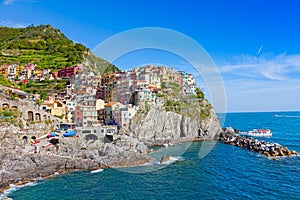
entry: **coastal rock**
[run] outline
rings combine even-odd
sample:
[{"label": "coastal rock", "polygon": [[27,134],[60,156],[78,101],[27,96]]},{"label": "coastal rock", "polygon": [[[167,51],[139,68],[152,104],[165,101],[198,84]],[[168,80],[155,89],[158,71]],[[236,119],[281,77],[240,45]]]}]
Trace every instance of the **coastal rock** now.
[{"label": "coastal rock", "polygon": [[4,188],[13,183],[19,183],[32,180],[38,177],[48,177],[58,172],[61,173],[70,171],[79,170],[124,166],[139,165],[152,161],[152,159],[143,152],[147,152],[148,148],[136,139],[125,135],[120,137],[121,138],[113,143],[104,144],[102,141],[95,141],[91,142],[79,137],[71,138],[60,138],[60,144],[46,148],[41,147],[37,153],[27,151],[31,145],[17,136],[19,134],[11,133],[10,130],[17,132],[17,128],[6,123],[1,123],[0,126],[0,188]]},{"label": "coastal rock", "polygon": [[166,156],[162,156],[161,160],[160,158],[160,163],[165,163],[169,161],[170,161],[171,156],[165,155]]},{"label": "coastal rock", "polygon": [[136,147],[136,151],[140,153],[147,153],[148,151],[148,147],[143,143],[139,142]]},{"label": "coastal rock", "polygon": [[256,153],[262,154],[268,157],[272,156],[273,157],[279,156],[283,157],[284,156],[288,156],[297,155],[297,151],[292,151],[285,147],[283,147],[277,143],[271,143],[263,141],[260,141],[251,137],[240,136],[236,135],[234,130],[230,127],[224,130],[220,135],[220,136],[219,140],[224,143],[229,145],[236,146],[247,149],[251,151],[258,152]]},{"label": "coastal rock", "polygon": [[231,127],[226,127],[225,132],[224,130],[225,133],[234,135],[235,134],[235,130]]},{"label": "coastal rock", "polygon": [[168,112],[164,109],[163,105],[157,104],[153,104],[150,108],[147,113],[138,113],[131,121],[129,129],[129,134],[130,136],[138,138],[138,140],[144,142],[148,144],[159,143],[163,144],[167,140],[173,140],[177,141],[183,138],[190,138],[191,140],[196,138],[201,139],[216,139],[222,131],[217,117],[213,110],[210,110],[209,116],[204,119],[200,120],[199,117],[193,117],[191,116],[178,114],[170,111]]}]

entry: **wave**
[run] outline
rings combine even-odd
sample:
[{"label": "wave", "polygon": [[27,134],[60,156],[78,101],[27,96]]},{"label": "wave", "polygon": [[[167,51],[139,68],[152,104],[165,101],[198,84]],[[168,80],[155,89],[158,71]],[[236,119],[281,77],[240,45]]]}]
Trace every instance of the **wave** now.
[{"label": "wave", "polygon": [[300,155],[293,155],[289,156],[273,156],[267,157],[267,159],[272,160],[278,160],[281,159],[279,160],[284,159],[289,159],[297,157],[297,158],[300,157]]},{"label": "wave", "polygon": [[290,115],[279,115],[275,114],[274,117],[283,118],[300,118],[299,114],[298,116]]},{"label": "wave", "polygon": [[143,164],[142,166],[149,166],[162,165],[166,165],[179,161],[184,161],[184,158],[180,156],[170,156],[170,159],[168,161],[164,162],[161,163],[160,161],[156,160],[154,160],[154,161]]},{"label": "wave", "polygon": [[169,160],[164,162],[158,162],[158,164],[161,164],[166,165],[167,163],[167,165],[178,161],[182,161],[185,159],[183,157],[179,156],[178,157],[174,156],[170,156]]},{"label": "wave", "polygon": [[30,182],[22,185],[18,185],[10,184],[10,188],[6,190],[2,193],[0,195],[0,200],[3,199],[7,198],[7,196],[11,194],[11,193],[16,191],[21,188],[29,186],[34,186],[38,184],[37,182]]},{"label": "wave", "polygon": [[98,173],[103,171],[103,169],[96,169],[98,170],[94,170],[90,172],[91,174]]}]

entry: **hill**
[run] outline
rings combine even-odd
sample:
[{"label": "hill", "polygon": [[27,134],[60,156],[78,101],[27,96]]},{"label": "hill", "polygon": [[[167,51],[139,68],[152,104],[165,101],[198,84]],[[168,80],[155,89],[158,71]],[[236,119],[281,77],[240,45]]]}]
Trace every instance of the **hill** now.
[{"label": "hill", "polygon": [[91,53],[89,49],[82,44],[76,43],[66,37],[60,30],[55,28],[50,25],[42,25],[38,26],[31,26],[24,28],[20,28],[0,27],[0,65],[5,64],[21,64],[32,63],[37,65],[37,69],[51,69],[51,71],[56,71],[66,66],[78,65],[79,64],[86,63],[86,69],[101,74],[105,72],[116,71],[120,71],[117,67]]}]

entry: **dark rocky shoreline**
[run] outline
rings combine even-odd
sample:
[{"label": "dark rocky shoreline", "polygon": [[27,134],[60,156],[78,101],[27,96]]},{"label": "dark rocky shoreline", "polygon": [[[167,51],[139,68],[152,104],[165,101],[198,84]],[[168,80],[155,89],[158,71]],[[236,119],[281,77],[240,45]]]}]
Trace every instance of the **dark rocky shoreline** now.
[{"label": "dark rocky shoreline", "polygon": [[224,143],[227,144],[250,150],[264,155],[268,157],[272,156],[275,160],[277,156],[278,157],[282,157],[298,155],[296,151],[290,150],[286,147],[284,147],[277,143],[272,143],[264,141],[259,140],[251,137],[241,136],[237,135],[236,132],[238,132],[230,127],[224,130],[220,135],[220,136],[219,140]]}]

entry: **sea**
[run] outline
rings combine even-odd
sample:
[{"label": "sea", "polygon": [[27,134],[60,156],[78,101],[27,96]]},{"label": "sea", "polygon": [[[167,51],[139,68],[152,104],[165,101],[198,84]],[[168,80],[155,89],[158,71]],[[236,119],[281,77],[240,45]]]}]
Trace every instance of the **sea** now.
[{"label": "sea", "polygon": [[[79,199],[89,200],[100,199],[275,199],[300,199],[300,156],[288,157],[275,160],[247,150],[213,141],[204,141],[191,143],[182,143],[166,148],[158,148],[151,155],[158,160],[163,155],[171,155],[171,161],[162,164],[157,161],[143,166],[126,168],[105,169],[98,173],[92,173],[88,171],[75,172],[56,176],[20,187],[13,187],[4,194],[15,200],[52,199],[68,200]],[[278,143],[300,153],[300,112],[260,112],[258,113],[227,113],[223,127],[230,126],[240,130],[247,131],[255,128],[264,129],[271,129],[273,136],[269,138],[262,138],[262,140]],[[224,120],[224,115],[220,116]]]}]

